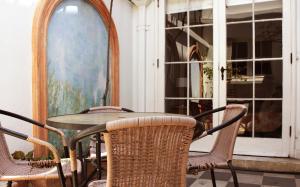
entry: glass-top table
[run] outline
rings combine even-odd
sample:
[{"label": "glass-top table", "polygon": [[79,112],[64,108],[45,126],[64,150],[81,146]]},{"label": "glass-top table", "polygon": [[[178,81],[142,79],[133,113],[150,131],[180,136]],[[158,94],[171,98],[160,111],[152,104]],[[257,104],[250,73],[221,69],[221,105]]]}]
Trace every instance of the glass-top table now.
[{"label": "glass-top table", "polygon": [[[84,130],[79,133],[89,133],[90,127],[94,127],[98,126],[97,128],[99,131],[106,130],[106,123],[112,121],[121,119],[132,118],[152,116],[180,116],[187,117],[186,115],[174,114],[167,113],[149,112],[101,112],[97,113],[74,114],[66,115],[61,116],[51,117],[47,119],[47,125],[57,128],[63,129],[78,130]],[[96,140],[97,141],[96,148],[96,170],[90,175],[93,176],[97,172],[97,179],[101,179],[101,156],[100,158],[101,150],[101,146],[100,133],[96,133]],[[78,146],[80,147],[79,154],[79,160],[83,162],[81,145]],[[86,184],[88,180],[83,180],[83,184]],[[77,139],[74,136],[73,139]],[[77,143],[77,140],[73,141]],[[85,173],[87,172],[83,171]]]},{"label": "glass-top table", "polygon": [[168,113],[148,112],[104,112],[100,113],[80,114],[75,114],[65,115],[61,116],[51,117],[47,119],[47,125],[57,128],[63,129],[82,130],[86,129],[93,126],[106,124],[108,122],[120,119],[129,118],[143,117],[152,116],[185,116],[187,115],[173,114]]}]

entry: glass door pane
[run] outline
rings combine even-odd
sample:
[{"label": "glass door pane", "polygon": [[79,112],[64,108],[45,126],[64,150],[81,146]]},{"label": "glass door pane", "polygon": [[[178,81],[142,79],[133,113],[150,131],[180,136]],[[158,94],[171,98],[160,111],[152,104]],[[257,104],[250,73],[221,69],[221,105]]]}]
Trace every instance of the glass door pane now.
[{"label": "glass door pane", "polygon": [[227,39],[227,95],[226,93],[227,103],[237,103],[235,102],[245,103],[248,107],[248,114],[243,120],[239,132],[239,136],[257,138],[282,138],[282,106],[283,96],[282,92],[283,70],[282,62],[283,58],[282,54],[282,0],[276,0],[265,2],[252,0],[247,2],[237,1],[233,4],[228,5],[226,11]]},{"label": "glass door pane", "polygon": [[[166,44],[165,49],[165,111],[173,113],[182,113],[190,115],[195,115],[201,112],[212,109],[213,91],[213,19],[212,0],[204,0],[200,1],[190,0],[166,0],[165,41]],[[210,117],[204,120],[208,129],[212,125],[212,118]]]}]

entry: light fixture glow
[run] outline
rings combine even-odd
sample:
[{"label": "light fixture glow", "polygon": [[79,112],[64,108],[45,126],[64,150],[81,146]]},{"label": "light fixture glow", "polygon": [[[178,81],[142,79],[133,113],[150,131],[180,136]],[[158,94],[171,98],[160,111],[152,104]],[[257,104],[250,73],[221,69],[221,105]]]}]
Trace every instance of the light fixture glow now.
[{"label": "light fixture glow", "polygon": [[78,7],[76,6],[66,6],[65,10],[67,14],[68,13],[73,14],[77,14],[78,12]]}]

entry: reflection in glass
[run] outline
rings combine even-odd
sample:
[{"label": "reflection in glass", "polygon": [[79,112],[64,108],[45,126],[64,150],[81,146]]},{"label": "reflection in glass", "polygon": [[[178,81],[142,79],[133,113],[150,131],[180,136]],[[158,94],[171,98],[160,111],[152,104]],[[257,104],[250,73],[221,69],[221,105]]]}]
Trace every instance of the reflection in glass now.
[{"label": "reflection in glass", "polygon": [[173,62],[186,61],[187,57],[187,30],[185,29],[169,29],[167,30],[166,31],[166,37],[165,56],[165,61],[168,62]]},{"label": "reflection in glass", "polygon": [[166,14],[166,27],[179,27],[186,26],[187,24],[187,12],[179,12],[181,13]]},{"label": "reflection in glass", "polygon": [[190,25],[211,24],[213,23],[213,13],[212,9],[203,9],[205,10],[190,11]]},{"label": "reflection in glass", "polygon": [[233,59],[251,59],[253,55],[252,54],[252,23],[245,23],[241,24],[233,24],[227,25],[227,58],[228,60]]},{"label": "reflection in glass", "polygon": [[247,108],[248,109],[247,114],[244,118],[243,116],[239,129],[238,134],[238,136],[243,137],[252,137],[252,132],[253,122],[252,118],[253,110],[253,102],[250,100],[237,101],[231,100],[227,100],[227,104],[244,104]]},{"label": "reflection in glass", "polygon": [[188,1],[186,0],[167,0],[165,1],[166,9],[166,13],[169,14],[179,12],[186,12],[188,7],[187,6]]},{"label": "reflection in glass", "polygon": [[181,114],[185,114],[186,116],[187,112],[187,101],[185,100],[165,100],[165,112],[168,113]]},{"label": "reflection in glass", "polygon": [[165,93],[166,97],[187,97],[187,65],[185,64],[166,64],[165,67]]},{"label": "reflection in glass", "polygon": [[256,2],[254,6],[255,8],[255,20],[263,19],[267,19],[282,18],[282,0],[271,0],[273,1],[261,2]]},{"label": "reflection in glass", "polygon": [[260,98],[282,98],[282,62],[280,61],[259,61],[255,63],[255,75],[256,73],[255,80],[255,97]]},{"label": "reflection in glass", "polygon": [[195,98],[212,98],[213,96],[213,64],[211,63],[191,63],[190,66],[190,97]]},{"label": "reflection in glass", "polygon": [[232,6],[228,6],[226,10],[226,14],[227,22],[247,21],[251,21],[252,19],[252,3],[247,3],[249,4],[241,4]]},{"label": "reflection in glass", "polygon": [[192,59],[195,61],[213,61],[213,27],[211,26],[206,26],[204,27],[195,27],[190,29],[190,40],[189,59],[192,60]]},{"label": "reflection in glass", "polygon": [[226,66],[227,72],[227,97],[230,98],[252,98],[253,94],[253,67],[252,62],[227,62],[227,68]]},{"label": "reflection in glass", "polygon": [[266,22],[261,22],[255,23],[255,35],[256,39],[255,43],[256,51],[255,49],[256,58],[267,58],[282,57],[282,21],[270,21]]},{"label": "reflection in glass", "polygon": [[[212,110],[213,109],[212,100],[190,100],[190,104],[189,108],[190,110],[190,115],[193,116],[198,115],[196,114],[202,113],[206,111]],[[209,115],[204,117],[198,120],[200,120],[205,125],[205,129],[211,129],[213,126],[212,122],[213,120],[212,115]]]},{"label": "reflection in glass", "polygon": [[279,138],[281,138],[282,134],[282,101],[255,101],[255,108],[256,112],[255,117],[255,137]]}]

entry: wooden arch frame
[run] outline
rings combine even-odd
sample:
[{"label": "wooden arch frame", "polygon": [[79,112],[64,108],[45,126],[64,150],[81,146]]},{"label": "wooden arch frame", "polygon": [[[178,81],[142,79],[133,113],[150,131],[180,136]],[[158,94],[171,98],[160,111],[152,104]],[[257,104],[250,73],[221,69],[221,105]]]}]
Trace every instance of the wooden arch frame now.
[{"label": "wooden arch frame", "polygon": [[[46,122],[48,112],[47,109],[47,57],[46,59],[47,53],[46,47],[47,45],[47,37],[48,27],[51,17],[53,13],[56,8],[63,0],[43,0],[38,3],[33,21],[32,35],[33,65],[32,80],[33,102],[33,118],[41,122]],[[101,17],[107,29],[110,21],[111,21],[110,39],[111,61],[111,68],[110,72],[111,76],[111,92],[112,94],[111,99],[112,105],[119,106],[119,49],[118,38],[116,28],[114,23],[110,16],[109,12],[105,5],[103,1],[95,0],[87,0],[90,5],[94,7]],[[38,127],[33,127],[33,135],[41,139],[46,140],[48,139],[48,132]],[[45,147],[35,146],[35,155],[39,156],[48,152]]]}]

